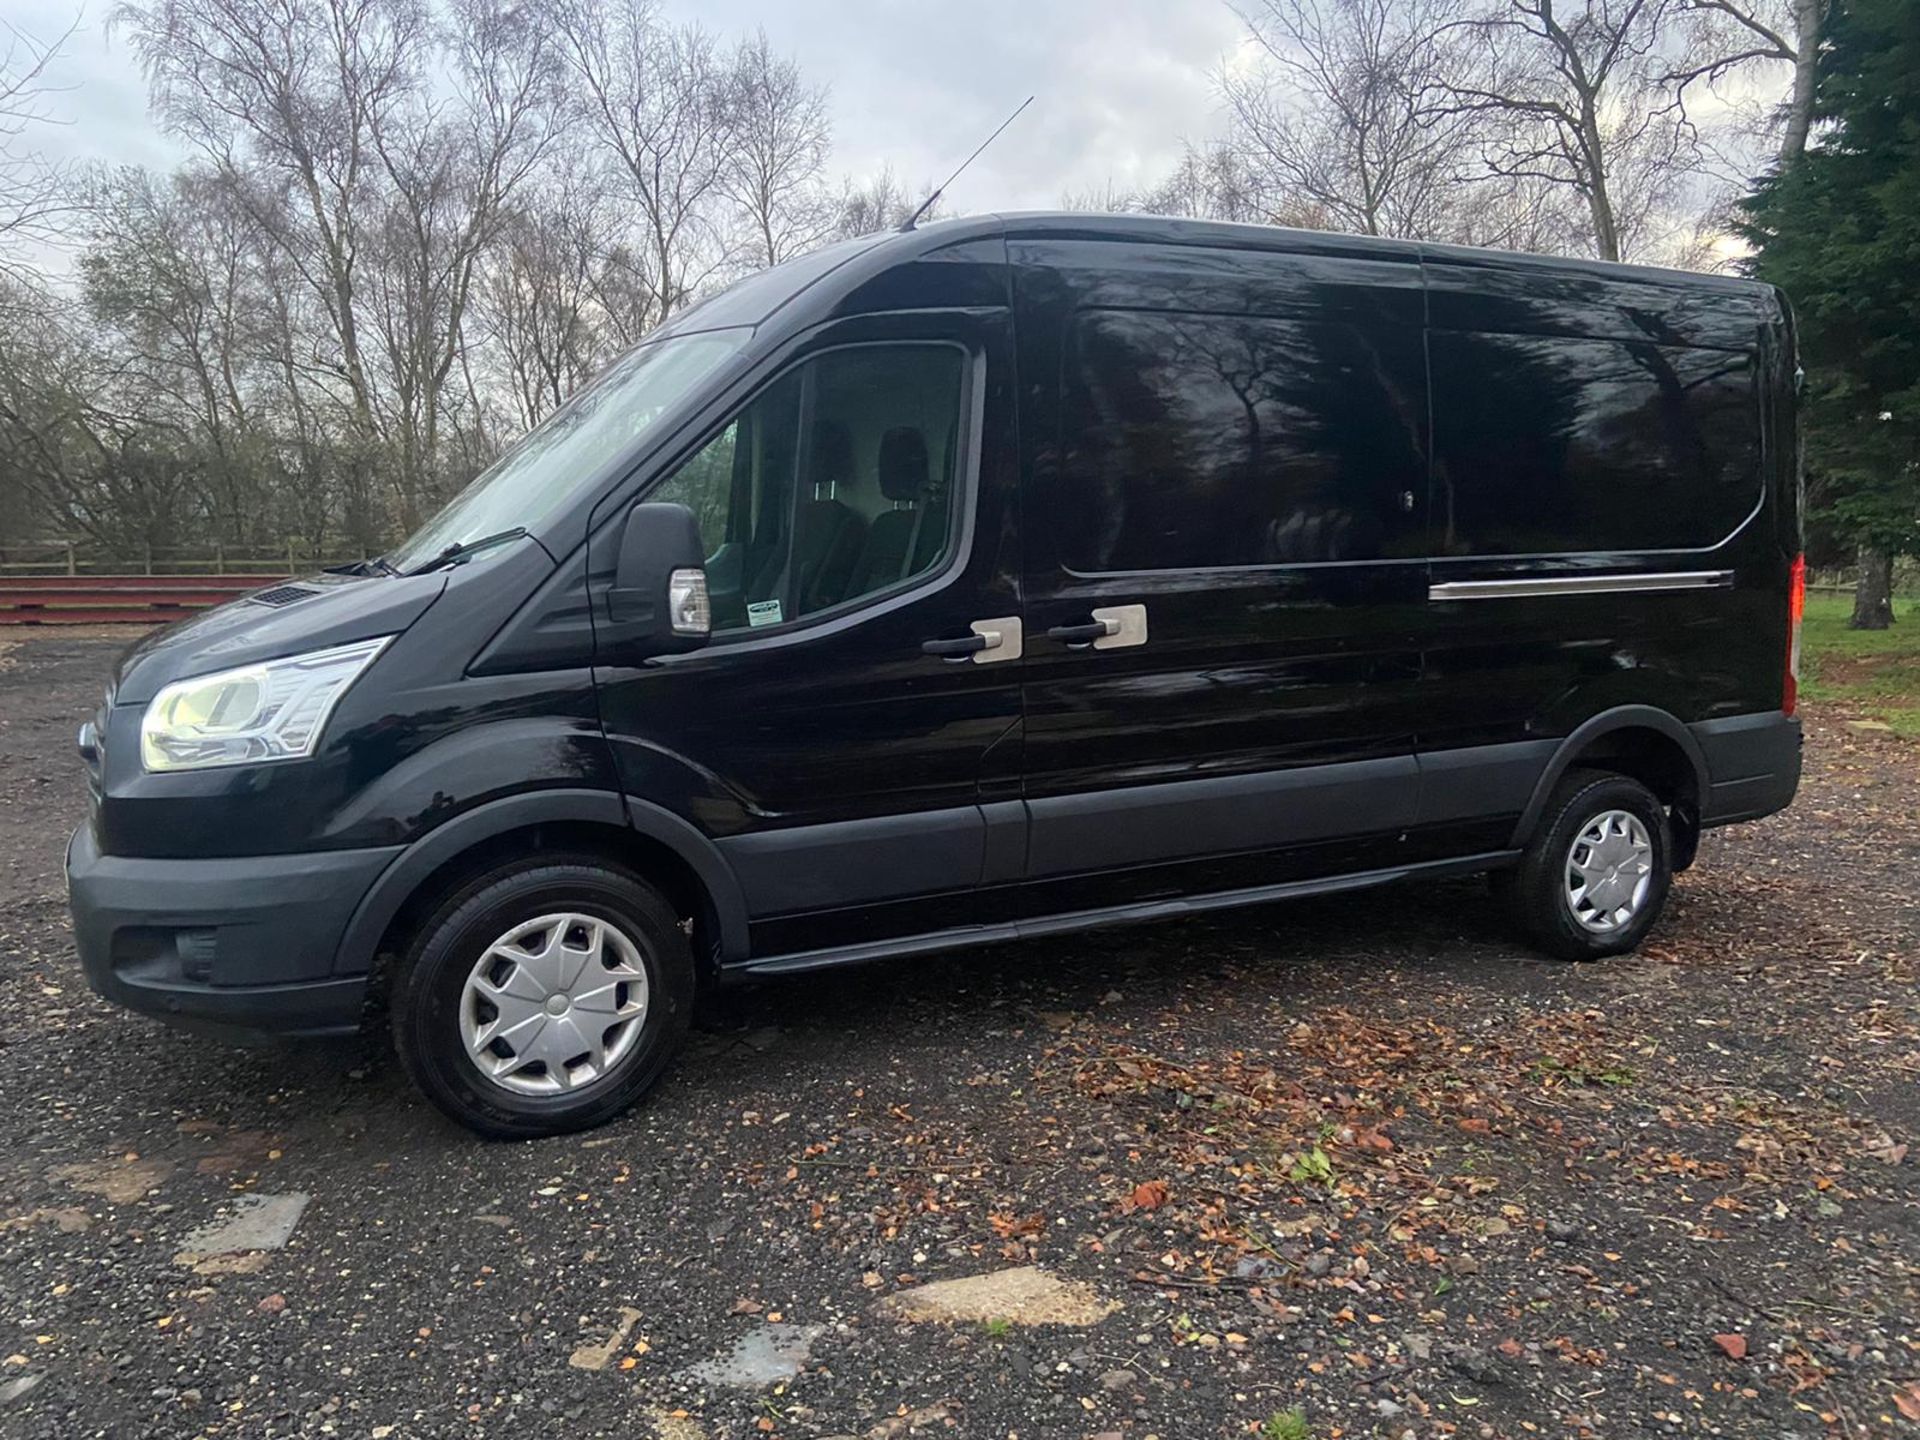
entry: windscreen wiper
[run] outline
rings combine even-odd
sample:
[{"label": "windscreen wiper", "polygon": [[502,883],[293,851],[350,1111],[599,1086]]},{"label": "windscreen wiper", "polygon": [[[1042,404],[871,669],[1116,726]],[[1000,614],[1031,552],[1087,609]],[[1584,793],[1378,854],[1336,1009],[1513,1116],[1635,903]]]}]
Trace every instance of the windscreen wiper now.
[{"label": "windscreen wiper", "polygon": [[433,557],[405,573],[409,575],[417,575],[450,565],[459,564],[479,550],[525,536],[528,532],[525,526],[517,526],[496,533],[447,546]]},{"label": "windscreen wiper", "polygon": [[403,573],[382,555],[342,564],[321,567],[322,573],[339,575],[362,576],[377,572],[391,576],[397,576]]}]

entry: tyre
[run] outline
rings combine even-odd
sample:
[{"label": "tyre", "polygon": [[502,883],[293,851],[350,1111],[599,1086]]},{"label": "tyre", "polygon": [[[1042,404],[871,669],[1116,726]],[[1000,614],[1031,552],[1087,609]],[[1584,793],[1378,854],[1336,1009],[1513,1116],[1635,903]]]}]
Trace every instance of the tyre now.
[{"label": "tyre", "polygon": [[688,1028],[696,989],[692,949],[671,907],[639,877],[589,857],[561,856],[519,861],[493,870],[448,895],[420,926],[395,975],[390,1018],[396,1051],[419,1088],[445,1113],[482,1135],[498,1138],[537,1137],[591,1128],[623,1112],[653,1085],[672,1060]]},{"label": "tyre", "polygon": [[1635,950],[1657,919],[1667,898],[1672,878],[1672,846],[1666,813],[1658,799],[1637,780],[1611,773],[1580,769],[1559,783],[1517,867],[1496,877],[1495,888],[1530,941],[1545,953],[1568,960],[1594,959]]}]

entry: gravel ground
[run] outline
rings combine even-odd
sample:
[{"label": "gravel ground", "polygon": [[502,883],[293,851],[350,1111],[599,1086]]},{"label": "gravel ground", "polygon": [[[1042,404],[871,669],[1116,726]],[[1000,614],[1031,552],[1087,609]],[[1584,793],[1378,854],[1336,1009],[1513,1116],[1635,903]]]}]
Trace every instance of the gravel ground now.
[{"label": "gravel ground", "polygon": [[[55,634],[0,648],[0,1425],[4,1435],[344,1435],[1187,1437],[1920,1434],[1920,1124],[1913,747],[1826,710],[1812,714],[1809,777],[1791,813],[1709,838],[1644,955],[1589,967],[1539,961],[1506,937],[1474,882],[1385,892],[786,982],[747,995],[635,1114],[587,1137],[505,1146],[474,1141],[419,1101],[378,1045],[233,1051],[110,1009],[85,990],[71,953],[59,858],[84,796],[71,741],[119,641]],[[1031,1326],[1019,1293],[957,1321],[905,1319],[888,1301],[918,1285],[1026,1266],[1072,1286]]]}]

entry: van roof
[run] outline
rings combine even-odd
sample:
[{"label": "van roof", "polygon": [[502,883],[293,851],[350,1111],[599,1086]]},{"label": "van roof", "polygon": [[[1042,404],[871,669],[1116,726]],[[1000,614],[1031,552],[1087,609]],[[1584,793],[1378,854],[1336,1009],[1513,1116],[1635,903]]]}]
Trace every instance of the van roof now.
[{"label": "van roof", "polygon": [[1466,264],[1490,265],[1709,288],[1748,291],[1771,288],[1741,277],[1665,267],[1540,254],[1530,252],[1279,226],[1190,219],[1153,215],[1036,211],[1003,213],[936,223],[926,233],[998,233],[1010,238],[1074,238],[1264,250],[1279,253],[1311,253],[1408,260],[1427,258]]},{"label": "van roof", "polygon": [[735,325],[757,326],[835,272],[851,266],[849,278],[864,278],[902,262],[977,240],[1069,240],[1206,247],[1403,261],[1435,261],[1462,266],[1559,276],[1632,281],[1672,289],[1771,300],[1779,293],[1770,285],[1737,276],[1526,252],[1275,226],[1145,215],[1057,211],[986,213],[927,222],[910,231],[884,231],[836,243],[748,276],[674,317],[648,338]]}]

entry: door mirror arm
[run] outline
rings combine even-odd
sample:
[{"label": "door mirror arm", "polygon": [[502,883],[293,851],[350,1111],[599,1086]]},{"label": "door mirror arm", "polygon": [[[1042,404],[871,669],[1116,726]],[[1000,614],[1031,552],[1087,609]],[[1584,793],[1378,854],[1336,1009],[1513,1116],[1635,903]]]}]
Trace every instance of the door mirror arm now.
[{"label": "door mirror arm", "polygon": [[688,652],[706,645],[711,633],[711,609],[704,566],[704,547],[696,519],[686,506],[667,502],[644,502],[633,505],[627,513],[611,584],[601,591],[596,603],[596,634],[601,652],[627,661]]}]

